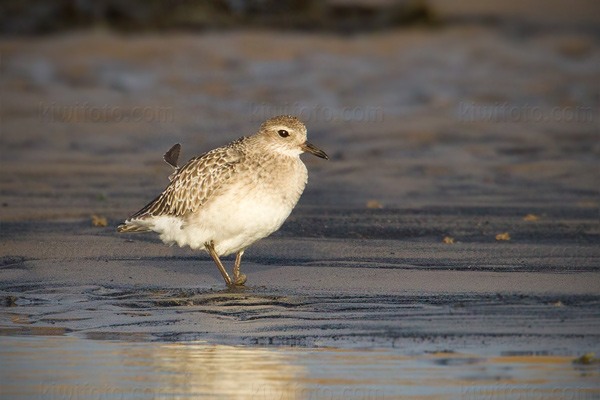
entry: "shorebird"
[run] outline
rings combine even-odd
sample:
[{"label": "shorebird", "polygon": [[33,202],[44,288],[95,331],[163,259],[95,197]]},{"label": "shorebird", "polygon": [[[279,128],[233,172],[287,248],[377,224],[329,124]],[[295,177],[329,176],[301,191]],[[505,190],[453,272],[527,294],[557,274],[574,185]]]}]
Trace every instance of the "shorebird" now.
[{"label": "shorebird", "polygon": [[[163,242],[207,251],[215,262],[228,286],[243,285],[248,278],[240,271],[242,255],[249,246],[279,229],[297,203],[306,185],[308,174],[306,167],[299,157],[304,151],[325,159],[329,159],[326,153],[307,141],[307,129],[301,121],[291,116],[278,116],[265,121],[254,135],[241,138],[228,144],[193,158],[180,167],[177,162],[181,147],[177,143],[164,156],[165,161],[176,169],[170,177],[170,183],[161,194],[119,226],[119,232],[131,232],[152,231],[159,233]],[[236,253],[232,280],[219,258]]]}]

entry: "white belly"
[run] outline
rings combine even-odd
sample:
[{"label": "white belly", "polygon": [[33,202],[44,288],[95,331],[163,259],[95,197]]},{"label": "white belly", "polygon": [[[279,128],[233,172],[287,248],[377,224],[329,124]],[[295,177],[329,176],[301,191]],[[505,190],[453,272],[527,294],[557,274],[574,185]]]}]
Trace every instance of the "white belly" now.
[{"label": "white belly", "polygon": [[298,200],[306,182],[306,169],[302,163],[302,168],[287,176],[285,181],[279,183],[270,182],[266,183],[255,179],[237,179],[229,182],[226,189],[217,191],[195,214],[189,216],[184,220],[171,217],[156,217],[152,229],[160,233],[160,238],[167,243],[176,243],[182,247],[187,245],[195,249],[203,249],[206,242],[214,241],[216,252],[222,257],[245,249],[253,243],[269,235],[278,229],[288,217]]}]

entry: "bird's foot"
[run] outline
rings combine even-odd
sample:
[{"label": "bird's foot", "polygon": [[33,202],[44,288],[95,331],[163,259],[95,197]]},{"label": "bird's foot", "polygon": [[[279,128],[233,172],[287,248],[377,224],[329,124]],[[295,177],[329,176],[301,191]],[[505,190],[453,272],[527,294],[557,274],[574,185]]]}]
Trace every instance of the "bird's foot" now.
[{"label": "bird's foot", "polygon": [[236,276],[235,274],[233,281],[234,285],[239,286],[243,285],[245,284],[247,280],[247,276],[245,274],[241,273]]}]

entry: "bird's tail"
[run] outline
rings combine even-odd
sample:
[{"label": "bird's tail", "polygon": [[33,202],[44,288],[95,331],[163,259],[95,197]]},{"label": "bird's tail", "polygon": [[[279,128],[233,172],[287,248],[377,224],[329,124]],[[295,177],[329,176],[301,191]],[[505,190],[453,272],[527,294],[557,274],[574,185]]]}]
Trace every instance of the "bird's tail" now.
[{"label": "bird's tail", "polygon": [[140,224],[141,220],[126,220],[124,224],[118,226],[118,232],[139,232],[148,231],[151,229],[146,225],[141,223]]}]

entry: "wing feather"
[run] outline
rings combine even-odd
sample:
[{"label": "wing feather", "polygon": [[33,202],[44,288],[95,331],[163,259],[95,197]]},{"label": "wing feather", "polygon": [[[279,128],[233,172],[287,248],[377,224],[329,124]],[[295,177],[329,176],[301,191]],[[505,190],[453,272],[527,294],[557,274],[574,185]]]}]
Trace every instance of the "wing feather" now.
[{"label": "wing feather", "polygon": [[164,215],[173,216],[181,216],[197,211],[210,197],[213,193],[235,174],[237,165],[241,161],[243,154],[239,145],[243,138],[227,145],[191,159],[175,173],[169,185],[159,196],[139,211],[130,217],[128,221],[154,216]]}]

